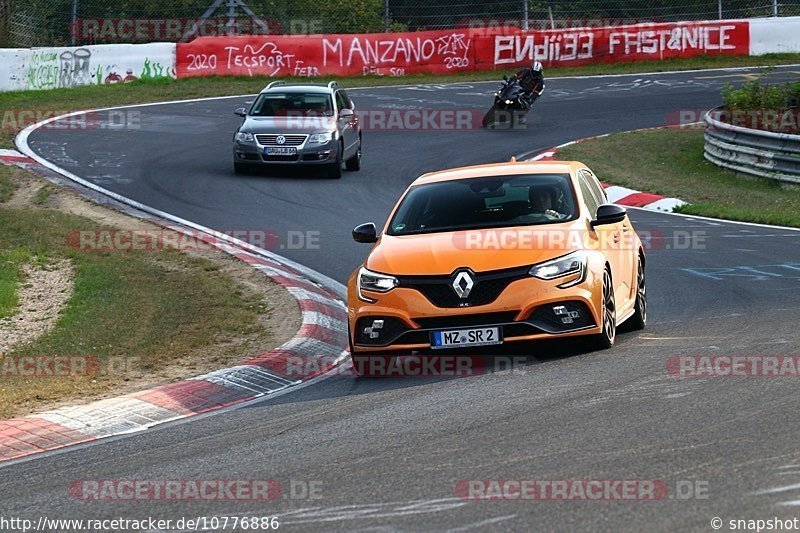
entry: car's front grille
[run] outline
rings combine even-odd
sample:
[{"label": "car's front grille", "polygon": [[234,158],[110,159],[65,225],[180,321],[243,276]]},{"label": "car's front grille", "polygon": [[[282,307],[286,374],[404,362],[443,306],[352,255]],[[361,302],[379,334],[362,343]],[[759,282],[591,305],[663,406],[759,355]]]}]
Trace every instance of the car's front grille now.
[{"label": "car's front grille", "polygon": [[[309,135],[297,134],[257,134],[255,136],[258,143],[263,146],[301,146],[306,140]],[[278,143],[278,137],[284,137],[284,143]]]},{"label": "car's front grille", "polygon": [[424,329],[449,329],[453,328],[481,326],[514,322],[518,312],[516,311],[504,312],[448,316],[417,318],[412,319]]},{"label": "car's front grille", "polygon": [[468,307],[489,304],[496,300],[509,284],[515,281],[529,277],[529,267],[516,268],[478,273],[468,273],[474,282],[467,298],[461,298],[454,289],[454,283],[457,276],[465,269],[460,269],[448,276],[399,276],[399,286],[414,289],[420,292],[432,303],[438,307],[447,308]]},{"label": "car's front grille", "polygon": [[265,162],[293,162],[298,160],[298,155],[297,154],[293,155],[271,155],[267,156],[267,155],[261,156]]},{"label": "car's front grille", "polygon": [[[431,332],[436,331],[497,326],[502,329],[504,339],[511,339],[528,336],[546,334],[556,335],[589,329],[596,326],[591,311],[585,303],[578,301],[564,301],[545,305],[535,308],[529,318],[518,321],[514,320],[520,312],[514,311],[417,318],[411,319],[421,327],[413,330],[398,318],[377,316],[361,317],[356,324],[356,344],[361,346],[386,347],[405,345],[429,345]],[[384,323],[375,329],[376,320]]]}]

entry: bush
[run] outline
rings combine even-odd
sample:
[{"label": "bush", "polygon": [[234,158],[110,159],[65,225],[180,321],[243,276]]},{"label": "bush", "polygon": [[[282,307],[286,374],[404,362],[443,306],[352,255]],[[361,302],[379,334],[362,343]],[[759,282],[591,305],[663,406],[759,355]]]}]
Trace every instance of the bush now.
[{"label": "bush", "polygon": [[743,127],[785,133],[797,133],[798,128],[796,108],[800,107],[800,82],[786,83],[779,85],[762,84],[760,80],[752,80],[743,84],[738,90],[729,83],[725,85],[722,91],[724,106],[729,112],[720,114],[718,118],[724,122]]},{"label": "bush", "polygon": [[777,85],[762,84],[760,80],[752,80],[743,84],[741,88],[737,89],[730,83],[726,84],[722,91],[722,95],[725,108],[732,110],[770,110],[785,109],[789,107],[797,107],[800,99],[800,82]]},{"label": "bush", "polygon": [[800,82],[796,82],[787,84],[788,96],[788,103],[789,107],[800,107]]}]

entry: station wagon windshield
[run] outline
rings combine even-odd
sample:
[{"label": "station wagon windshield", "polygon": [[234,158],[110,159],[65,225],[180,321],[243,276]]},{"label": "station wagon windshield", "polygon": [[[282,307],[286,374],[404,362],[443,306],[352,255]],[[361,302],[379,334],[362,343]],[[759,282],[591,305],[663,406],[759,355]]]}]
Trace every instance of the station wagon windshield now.
[{"label": "station wagon windshield", "polygon": [[298,116],[333,116],[333,107],[330,95],[325,93],[314,93],[288,92],[282,93],[270,92],[260,94],[250,111],[248,115],[265,117]]}]

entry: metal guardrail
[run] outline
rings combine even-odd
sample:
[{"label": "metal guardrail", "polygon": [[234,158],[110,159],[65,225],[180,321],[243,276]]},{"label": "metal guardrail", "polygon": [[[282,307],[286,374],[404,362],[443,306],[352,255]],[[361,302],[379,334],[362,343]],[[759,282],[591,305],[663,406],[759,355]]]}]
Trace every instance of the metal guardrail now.
[{"label": "metal guardrail", "polygon": [[787,134],[758,130],[732,125],[715,119],[712,114],[722,111],[718,109],[707,112],[705,116],[705,142],[704,157],[709,161],[721,167],[740,172],[790,183],[800,184],[800,135]]}]

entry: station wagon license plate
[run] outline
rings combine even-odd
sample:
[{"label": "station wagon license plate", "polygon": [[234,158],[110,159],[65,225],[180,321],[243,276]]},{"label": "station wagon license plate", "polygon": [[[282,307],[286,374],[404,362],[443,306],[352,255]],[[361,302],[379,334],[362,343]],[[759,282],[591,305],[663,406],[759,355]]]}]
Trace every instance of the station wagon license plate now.
[{"label": "station wagon license plate", "polygon": [[436,349],[460,347],[463,348],[481,346],[495,345],[503,343],[501,328],[497,327],[485,327],[483,328],[477,328],[453,330],[431,332],[431,348]]},{"label": "station wagon license plate", "polygon": [[292,156],[297,154],[297,147],[264,147],[264,155],[288,156]]}]

